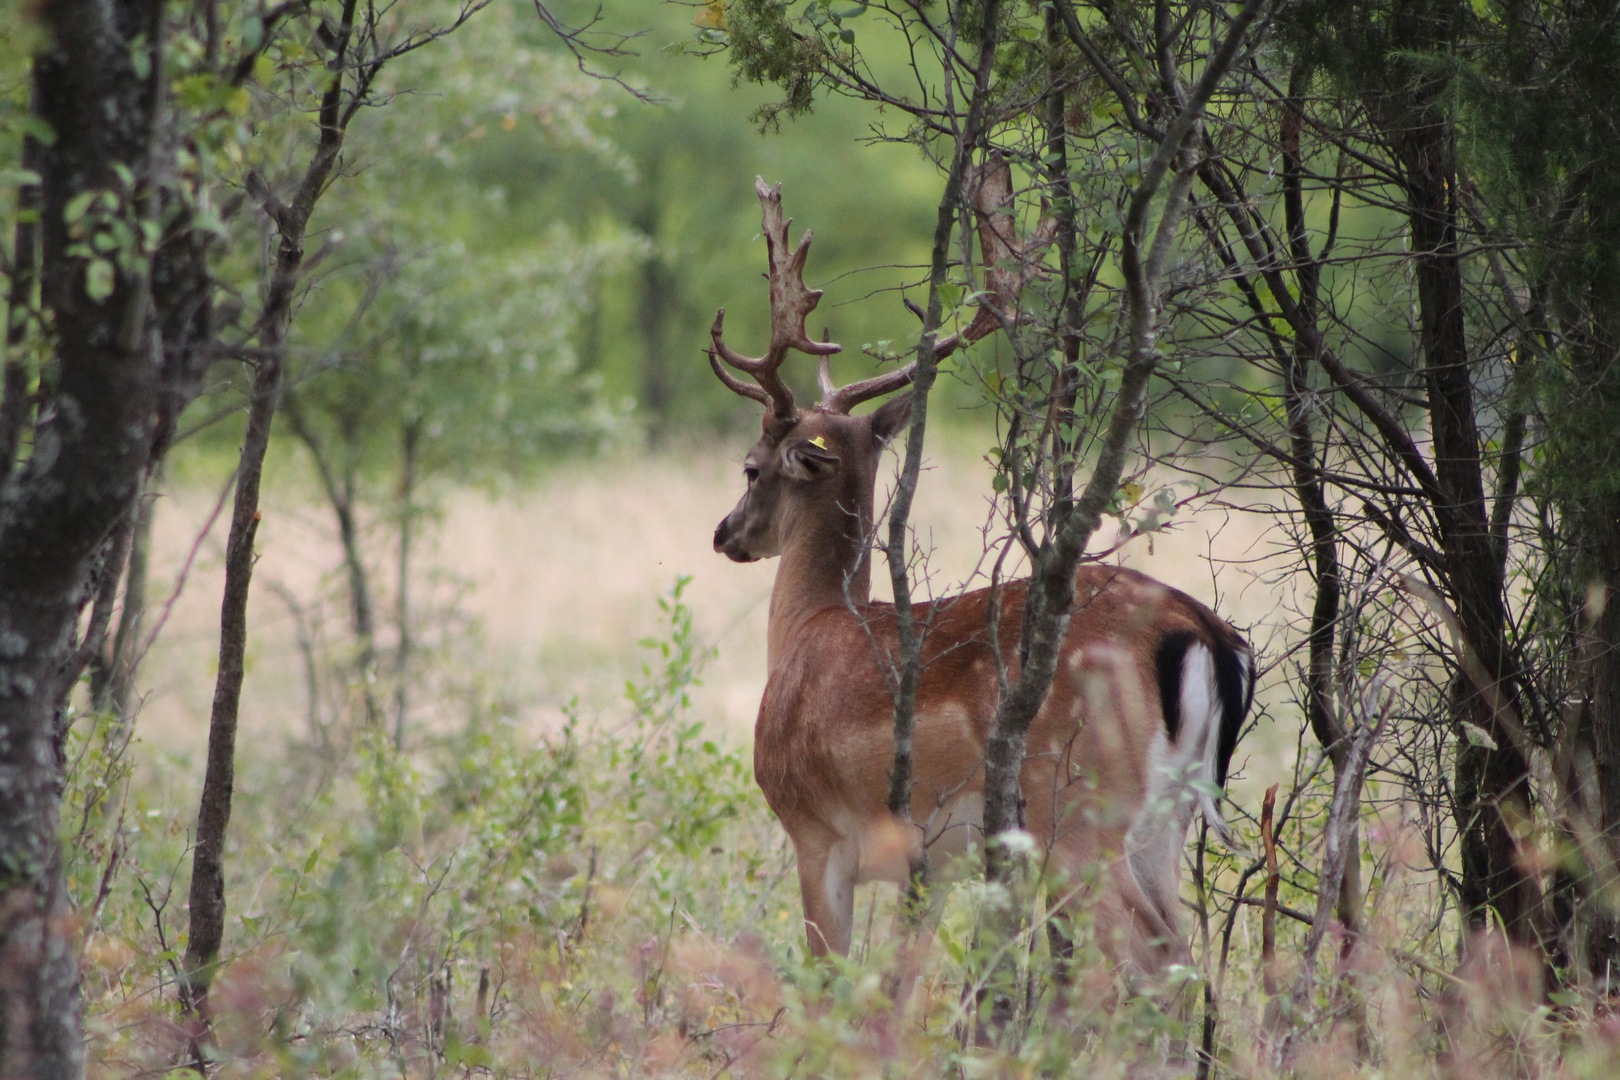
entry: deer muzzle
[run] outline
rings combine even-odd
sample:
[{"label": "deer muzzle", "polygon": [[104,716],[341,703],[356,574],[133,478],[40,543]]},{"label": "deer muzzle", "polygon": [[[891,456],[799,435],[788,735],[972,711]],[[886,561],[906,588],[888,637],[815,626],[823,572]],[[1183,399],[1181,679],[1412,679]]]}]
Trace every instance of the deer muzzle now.
[{"label": "deer muzzle", "polygon": [[758,557],[747,552],[742,541],[741,530],[736,527],[733,520],[734,514],[723,519],[715,530],[713,544],[714,550],[735,562],[744,563],[758,561]]}]

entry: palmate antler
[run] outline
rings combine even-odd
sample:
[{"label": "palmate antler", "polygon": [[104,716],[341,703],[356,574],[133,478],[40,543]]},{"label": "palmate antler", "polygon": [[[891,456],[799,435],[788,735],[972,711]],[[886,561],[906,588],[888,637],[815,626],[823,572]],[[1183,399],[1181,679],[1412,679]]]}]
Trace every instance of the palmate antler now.
[{"label": "palmate antler", "polygon": [[[712,369],[724,384],[733,391],[770,407],[777,420],[793,420],[797,414],[793,394],[777,372],[790,348],[818,357],[840,351],[842,347],[829,341],[818,343],[810,340],[803,327],[806,318],[818,304],[823,291],[808,289],[801,278],[813,232],[805,230],[796,249],[789,250],[787,230],[791,220],[782,217],[780,185],[770,186],[756,176],[756,192],[763,206],[762,226],[768,250],[771,314],[771,343],[765,356],[755,359],[745,357],[728,348],[722,337],[725,308],[720,308],[711,330],[712,349],[708,352]],[[730,375],[721,365],[720,361],[752,376],[760,386],[752,387]]]},{"label": "palmate antler", "polygon": [[965,194],[971,201],[975,210],[986,289],[995,299],[995,309],[983,300],[967,329],[936,341],[935,360],[941,360],[964,344],[974,343],[1005,325],[1009,330],[1024,317],[1019,306],[1022,290],[1032,280],[1041,275],[1040,252],[1052,242],[1057,226],[1056,217],[1042,217],[1029,239],[1018,241],[1012,208],[1013,194],[1011,168],[999,153],[994,153],[981,165],[972,168],[964,181]]},{"label": "palmate antler", "polygon": [[[755,359],[742,356],[724,344],[722,333],[725,308],[721,308],[711,329],[712,349],[708,351],[711,367],[724,385],[736,393],[767,406],[776,420],[791,421],[798,415],[792,393],[778,372],[790,348],[818,357],[819,411],[847,414],[854,406],[910,385],[916,375],[916,363],[842,387],[834,385],[828,357],[842,348],[831,341],[814,342],[805,332],[804,321],[819,303],[823,291],[807,289],[802,274],[813,233],[806,229],[797,247],[789,251],[787,230],[792,220],[782,218],[780,185],[770,186],[756,177],[756,191],[763,208],[762,227],[767,241],[771,305],[771,344],[765,356]],[[995,299],[995,308],[984,298],[974,318],[963,331],[936,340],[935,361],[1006,326],[1010,328],[1021,319],[1019,300],[1023,287],[1040,272],[1038,252],[1052,241],[1056,219],[1043,218],[1030,240],[1017,242],[1011,206],[1013,199],[1011,169],[998,153],[971,171],[963,183],[975,209],[987,290]],[[751,386],[727,372],[720,361],[753,377],[759,386]]]}]

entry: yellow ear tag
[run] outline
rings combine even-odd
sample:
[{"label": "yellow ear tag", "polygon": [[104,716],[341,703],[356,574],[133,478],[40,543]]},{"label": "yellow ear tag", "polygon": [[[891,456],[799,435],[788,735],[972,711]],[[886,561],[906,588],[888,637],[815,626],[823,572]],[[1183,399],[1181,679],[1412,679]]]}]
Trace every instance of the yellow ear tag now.
[{"label": "yellow ear tag", "polygon": [[817,436],[809,440],[809,444],[823,450],[827,449],[823,436]]}]

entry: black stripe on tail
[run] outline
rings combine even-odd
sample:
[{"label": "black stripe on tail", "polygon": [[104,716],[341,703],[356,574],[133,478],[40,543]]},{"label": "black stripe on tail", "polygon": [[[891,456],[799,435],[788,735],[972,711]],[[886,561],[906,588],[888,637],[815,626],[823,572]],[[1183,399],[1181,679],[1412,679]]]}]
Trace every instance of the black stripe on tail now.
[{"label": "black stripe on tail", "polygon": [[1247,670],[1245,657],[1222,642],[1215,647],[1216,688],[1221,704],[1222,715],[1216,761],[1216,784],[1224,787],[1230,760],[1234,752],[1244,719],[1252,701],[1253,681]]},{"label": "black stripe on tail", "polygon": [[[1223,642],[1217,642],[1213,647],[1216,688],[1221,710],[1220,728],[1218,738],[1215,783],[1223,786],[1244,718],[1252,701],[1252,678],[1246,683],[1246,662],[1241,654]],[[1159,644],[1155,658],[1156,673],[1167,734],[1172,743],[1178,738],[1182,720],[1180,706],[1181,688],[1187,651],[1199,640],[1198,635],[1187,629],[1166,634]]]},{"label": "black stripe on tail", "polygon": [[1181,724],[1180,699],[1185,656],[1189,648],[1198,640],[1194,632],[1183,630],[1167,634],[1161,640],[1155,656],[1156,673],[1167,734],[1172,743],[1177,740]]}]

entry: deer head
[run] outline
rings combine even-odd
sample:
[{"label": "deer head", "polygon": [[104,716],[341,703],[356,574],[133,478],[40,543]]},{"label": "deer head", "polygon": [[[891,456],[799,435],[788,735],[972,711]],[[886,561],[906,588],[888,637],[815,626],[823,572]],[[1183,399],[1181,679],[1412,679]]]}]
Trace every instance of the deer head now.
[{"label": "deer head", "polygon": [[[744,460],[747,488],[737,505],[715,530],[714,548],[735,561],[746,562],[782,554],[784,537],[815,532],[830,553],[835,547],[842,563],[863,541],[871,519],[874,479],[882,446],[906,423],[910,412],[909,394],[864,417],[850,416],[852,407],[911,384],[916,363],[839,389],[833,384],[828,357],[842,349],[836,342],[811,340],[804,330],[805,320],[817,305],[823,292],[806,288],[802,275],[813,233],[806,229],[795,249],[788,244],[789,219],[783,218],[779,188],[756,178],[756,191],[763,208],[762,227],[767,242],[771,307],[771,343],[765,355],[756,359],[738,354],[723,341],[723,307],[711,328],[712,347],[708,352],[712,369],[728,388],[767,407],[761,436]],[[810,411],[799,410],[779,370],[790,349],[817,356],[821,398]],[[730,373],[727,366],[752,376],[758,385],[749,385]]]},{"label": "deer head", "polygon": [[743,461],[747,487],[739,502],[715,530],[714,549],[741,563],[781,555],[784,537],[804,531],[806,520],[844,519],[843,539],[860,542],[870,524],[874,482],[881,448],[909,419],[911,399],[906,395],[889,402],[869,415],[857,417],[817,409],[797,416],[792,424],[782,427],[770,424]]}]

